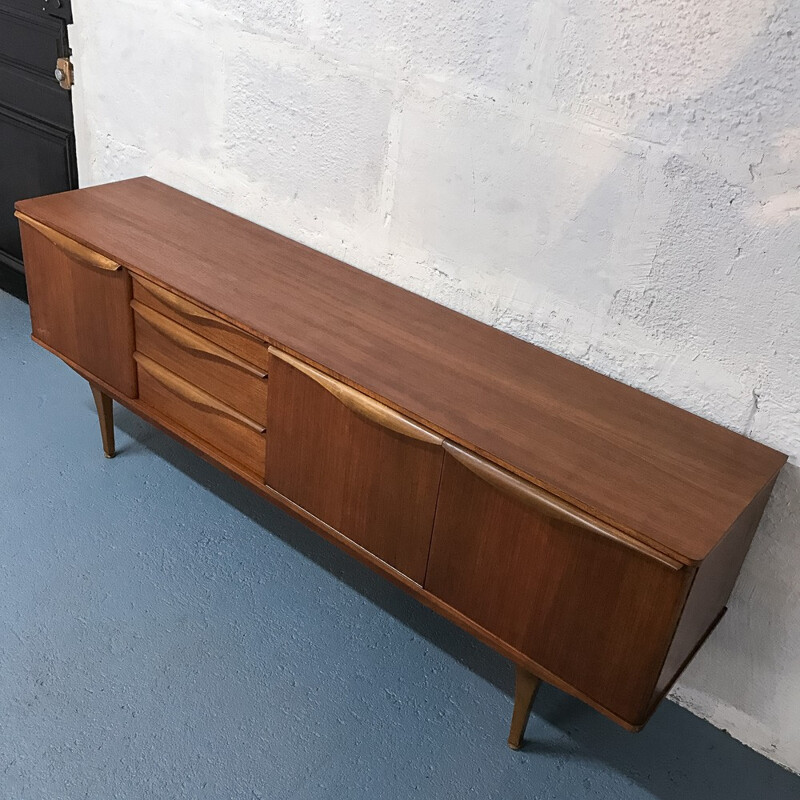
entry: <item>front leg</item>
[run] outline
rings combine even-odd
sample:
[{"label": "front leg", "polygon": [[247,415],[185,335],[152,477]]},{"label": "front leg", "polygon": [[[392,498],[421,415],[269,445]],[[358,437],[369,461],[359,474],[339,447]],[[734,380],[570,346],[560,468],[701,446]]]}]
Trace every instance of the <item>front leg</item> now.
[{"label": "front leg", "polygon": [[533,702],[541,682],[541,680],[517,665],[516,670],[515,698],[510,731],[508,739],[508,746],[515,750],[520,749]]},{"label": "front leg", "polygon": [[107,458],[113,458],[115,454],[115,446],[113,416],[113,402],[111,397],[107,395],[95,385],[90,383],[90,387],[94,398],[100,424],[104,453]]}]

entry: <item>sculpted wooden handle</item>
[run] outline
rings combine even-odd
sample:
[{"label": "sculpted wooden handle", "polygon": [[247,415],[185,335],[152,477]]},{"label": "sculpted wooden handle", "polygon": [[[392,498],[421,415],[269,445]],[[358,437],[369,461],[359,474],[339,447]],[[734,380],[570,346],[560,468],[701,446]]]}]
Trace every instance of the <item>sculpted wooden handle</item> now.
[{"label": "sculpted wooden handle", "polygon": [[135,352],[134,357],[140,367],[150,374],[153,378],[180,398],[189,403],[228,418],[242,425],[259,434],[264,434],[267,429],[190,383],[186,381],[139,352]]},{"label": "sculpted wooden handle", "polygon": [[472,453],[446,440],[443,445],[445,450],[457,461],[487,483],[551,518],[567,522],[615,541],[620,544],[657,560],[672,569],[677,570],[683,566],[680,562],[631,537],[605,524],[547,492],[539,487],[524,480]]},{"label": "sculpted wooden handle", "polygon": [[120,265],[112,260],[69,238],[49,227],[16,210],[15,216],[22,222],[28,225],[45,236],[48,240],[70,257],[88,266],[107,271],[115,271],[120,269]]},{"label": "sculpted wooden handle", "polygon": [[441,445],[443,441],[441,437],[405,417],[374,399],[332,378],[313,367],[271,346],[269,350],[270,354],[284,361],[313,380],[337,398],[342,404],[361,417],[406,437],[431,444]]},{"label": "sculpted wooden handle", "polygon": [[252,365],[230,352],[200,336],[138,301],[134,300],[131,304],[137,314],[144,319],[156,330],[168,339],[184,349],[204,355],[239,369],[259,379],[265,379],[268,375],[263,371]]}]

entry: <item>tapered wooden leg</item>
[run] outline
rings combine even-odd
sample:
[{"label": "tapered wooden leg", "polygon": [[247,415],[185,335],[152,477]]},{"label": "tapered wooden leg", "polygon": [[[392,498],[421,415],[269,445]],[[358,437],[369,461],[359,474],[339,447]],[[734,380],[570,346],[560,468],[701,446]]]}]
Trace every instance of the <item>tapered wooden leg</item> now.
[{"label": "tapered wooden leg", "polygon": [[519,666],[516,666],[515,698],[510,731],[507,744],[514,750],[520,749],[533,702],[541,682],[539,679]]},{"label": "tapered wooden leg", "polygon": [[105,394],[97,387],[90,384],[97,410],[101,431],[104,453],[107,458],[113,458],[115,454],[115,446],[113,416],[113,403],[112,398]]}]

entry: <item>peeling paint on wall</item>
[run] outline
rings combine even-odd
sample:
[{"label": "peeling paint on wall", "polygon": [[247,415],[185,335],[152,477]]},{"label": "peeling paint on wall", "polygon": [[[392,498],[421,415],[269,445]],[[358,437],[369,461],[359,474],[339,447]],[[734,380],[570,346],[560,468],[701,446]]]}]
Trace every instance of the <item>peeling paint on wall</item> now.
[{"label": "peeling paint on wall", "polygon": [[673,692],[674,699],[770,757],[800,772],[800,342],[800,7],[790,0],[679,0],[566,0],[506,0],[499,4],[303,0],[265,5],[219,0],[192,3],[85,0],[75,12],[76,122],[83,185],[147,173],[363,268],[790,453],[724,620]]}]

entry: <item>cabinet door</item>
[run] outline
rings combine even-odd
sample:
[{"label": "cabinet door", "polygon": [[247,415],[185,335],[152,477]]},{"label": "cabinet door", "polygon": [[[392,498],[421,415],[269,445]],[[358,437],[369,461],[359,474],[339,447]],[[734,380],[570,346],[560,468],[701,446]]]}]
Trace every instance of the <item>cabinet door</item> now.
[{"label": "cabinet door", "polygon": [[136,374],[133,359],[134,342],[130,275],[116,263],[46,226],[19,214],[33,331],[36,339],[127,396],[136,398]]},{"label": "cabinet door", "polygon": [[688,585],[689,572],[669,558],[602,525],[531,484],[447,442],[446,455],[425,588],[582,693],[631,724],[640,725],[646,717],[660,667],[665,656]]},{"label": "cabinet door", "polygon": [[443,456],[440,437],[363,394],[277,350],[270,349],[266,483],[293,502],[421,585],[424,577],[432,529]]}]

